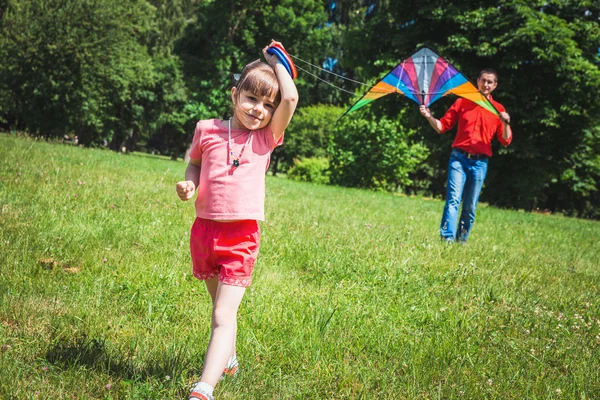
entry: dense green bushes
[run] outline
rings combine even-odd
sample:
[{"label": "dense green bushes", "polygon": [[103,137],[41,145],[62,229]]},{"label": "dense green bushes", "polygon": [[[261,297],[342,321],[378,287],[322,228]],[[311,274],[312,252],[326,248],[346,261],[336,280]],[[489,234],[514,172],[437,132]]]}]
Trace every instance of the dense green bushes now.
[{"label": "dense green bushes", "polygon": [[330,182],[329,160],[326,158],[308,158],[303,160],[295,159],[292,167],[288,171],[287,177],[296,181],[312,182],[318,184],[326,184]]},{"label": "dense green bushes", "polygon": [[402,113],[397,120],[391,120],[384,117],[379,118],[371,114],[364,114],[361,119],[353,115],[344,117],[336,127],[329,148],[331,167],[331,179],[333,183],[345,186],[377,189],[382,190],[396,191],[412,183],[409,174],[427,157],[427,149],[420,144],[411,143],[411,138],[415,132],[407,128],[401,123]]},{"label": "dense green bushes", "polygon": [[297,111],[290,124],[286,132],[283,146],[276,149],[272,156],[274,164],[272,170],[275,174],[280,170],[284,171],[293,166],[295,159],[322,158],[327,156],[327,149],[329,141],[338,119],[344,112],[344,108],[328,105],[315,105],[301,108]]},{"label": "dense green bushes", "polygon": [[313,106],[300,110],[288,129],[284,146],[274,154],[284,168],[289,168],[288,174],[292,179],[320,183],[332,183],[344,186],[367,188],[379,190],[398,191],[412,184],[411,175],[428,155],[427,147],[412,141],[415,131],[406,128],[402,123],[403,113],[399,115],[397,120],[382,118],[368,112],[353,114],[340,118],[344,112],[342,108],[327,106]]}]

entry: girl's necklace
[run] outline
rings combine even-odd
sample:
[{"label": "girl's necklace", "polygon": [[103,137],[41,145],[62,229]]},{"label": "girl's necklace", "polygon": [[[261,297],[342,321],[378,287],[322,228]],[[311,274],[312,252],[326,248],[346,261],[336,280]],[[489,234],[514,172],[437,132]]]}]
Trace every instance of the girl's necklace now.
[{"label": "girl's necklace", "polygon": [[252,133],[252,131],[249,131],[247,139],[242,148],[237,158],[234,154],[233,147],[231,143],[231,117],[228,121],[228,139],[229,155],[232,161],[233,168],[234,167],[239,167],[241,158],[243,154],[247,144],[249,143]]}]

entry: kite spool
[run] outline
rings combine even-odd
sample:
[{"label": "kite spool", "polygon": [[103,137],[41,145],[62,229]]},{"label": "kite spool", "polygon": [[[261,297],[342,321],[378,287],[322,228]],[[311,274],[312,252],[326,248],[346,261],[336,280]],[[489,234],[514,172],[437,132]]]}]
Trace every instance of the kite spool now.
[{"label": "kite spool", "polygon": [[284,66],[292,78],[292,79],[296,79],[298,75],[296,67],[294,63],[282,45],[278,43],[274,43],[272,46],[267,49],[267,53],[275,55]]}]

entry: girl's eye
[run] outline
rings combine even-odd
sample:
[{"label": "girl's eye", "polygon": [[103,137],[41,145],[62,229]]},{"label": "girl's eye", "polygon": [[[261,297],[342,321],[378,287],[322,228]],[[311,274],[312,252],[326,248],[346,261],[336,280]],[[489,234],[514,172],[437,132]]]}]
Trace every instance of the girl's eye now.
[{"label": "girl's eye", "polygon": [[249,100],[254,101],[256,101],[256,98],[253,96],[247,96]]},{"label": "girl's eye", "polygon": [[266,104],[265,107],[272,110],[273,108],[274,110],[274,105],[272,104]]}]

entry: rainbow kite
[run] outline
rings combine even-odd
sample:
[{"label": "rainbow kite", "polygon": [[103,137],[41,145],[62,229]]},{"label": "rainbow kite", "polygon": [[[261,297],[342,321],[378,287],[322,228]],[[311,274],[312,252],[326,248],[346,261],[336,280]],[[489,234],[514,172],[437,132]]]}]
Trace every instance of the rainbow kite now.
[{"label": "rainbow kite", "polygon": [[350,113],[381,97],[394,93],[400,93],[420,105],[429,106],[442,97],[449,93],[468,99],[496,115],[500,115],[498,111],[486,97],[460,72],[446,60],[427,47],[423,47],[398,65],[373,87],[343,115]]}]

